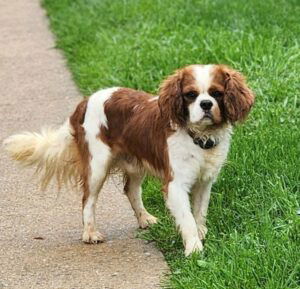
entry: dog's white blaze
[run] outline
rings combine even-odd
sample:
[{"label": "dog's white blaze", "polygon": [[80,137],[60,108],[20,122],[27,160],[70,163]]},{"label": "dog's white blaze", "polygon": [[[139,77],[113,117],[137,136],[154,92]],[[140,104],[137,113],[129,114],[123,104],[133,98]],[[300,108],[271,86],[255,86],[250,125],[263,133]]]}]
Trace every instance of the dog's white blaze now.
[{"label": "dog's white blaze", "polygon": [[212,80],[213,65],[197,65],[193,67],[193,72],[196,82],[196,84],[200,90],[200,94],[206,92],[209,88],[211,84]]},{"label": "dog's white blaze", "polygon": [[[193,74],[196,80],[196,84],[200,93],[199,95],[194,102],[190,104],[188,108],[190,117],[190,122],[195,123],[200,121],[204,116],[204,112],[200,106],[200,102],[203,100],[208,100],[212,101],[213,105],[214,106],[218,105],[216,100],[208,94],[208,89],[210,88],[212,80],[213,65],[198,65],[193,68]],[[206,123],[202,123],[206,125],[211,123],[211,120],[207,119]]]}]

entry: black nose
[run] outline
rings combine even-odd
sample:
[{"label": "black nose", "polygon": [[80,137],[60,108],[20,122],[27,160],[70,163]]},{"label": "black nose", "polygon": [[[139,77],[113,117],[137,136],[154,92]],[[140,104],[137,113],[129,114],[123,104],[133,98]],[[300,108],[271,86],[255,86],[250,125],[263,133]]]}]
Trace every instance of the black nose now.
[{"label": "black nose", "polygon": [[208,100],[202,100],[200,103],[200,107],[204,110],[210,110],[213,105],[212,101]]}]

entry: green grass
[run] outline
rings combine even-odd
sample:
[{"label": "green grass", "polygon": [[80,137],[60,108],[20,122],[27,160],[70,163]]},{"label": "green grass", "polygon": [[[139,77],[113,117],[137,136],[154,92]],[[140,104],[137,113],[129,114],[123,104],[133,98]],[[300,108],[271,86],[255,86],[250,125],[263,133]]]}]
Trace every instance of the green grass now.
[{"label": "green grass", "polygon": [[256,93],[256,104],[247,122],[242,126],[236,128],[228,161],[213,189],[208,218],[209,231],[203,254],[184,259],[181,240],[164,205],[159,183],[149,178],[144,185],[146,207],[160,218],[160,223],[150,228],[142,237],[154,241],[164,254],[173,274],[164,281],[167,288],[202,289],[222,288],[239,289],[267,288],[271,289],[300,288],[300,217],[295,214],[299,207],[300,171],[300,6],[299,0],[247,0],[205,0],[201,1],[177,0],[43,0],[44,5],[48,12],[52,28],[57,37],[57,47],[63,50],[74,78],[83,94],[88,95],[101,87],[114,86],[125,86],[155,92],[162,78],[175,69],[191,63],[226,63],[242,71],[248,78],[249,85]]}]

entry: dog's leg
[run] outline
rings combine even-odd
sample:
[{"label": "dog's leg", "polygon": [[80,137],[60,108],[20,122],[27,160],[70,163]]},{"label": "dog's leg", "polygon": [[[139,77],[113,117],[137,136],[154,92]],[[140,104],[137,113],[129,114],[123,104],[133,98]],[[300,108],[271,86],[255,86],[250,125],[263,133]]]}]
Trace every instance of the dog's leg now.
[{"label": "dog's leg", "polygon": [[192,202],[193,214],[195,218],[198,230],[199,236],[201,240],[205,239],[206,233],[207,233],[206,220],[207,212],[210,198],[212,183],[211,181],[208,181],[204,182],[197,182],[193,188],[192,193]]},{"label": "dog's leg", "polygon": [[98,197],[99,192],[101,189],[106,178],[109,167],[110,159],[111,155],[108,147],[99,141],[97,149],[91,150],[92,146],[90,146],[91,155],[92,157],[90,163],[90,173],[87,179],[87,184],[84,184],[83,209],[83,227],[84,225],[82,240],[86,243],[96,243],[100,242],[104,240],[104,236],[96,230],[95,215],[95,210],[96,204]]},{"label": "dog's leg", "polygon": [[144,176],[145,175],[139,174],[128,174],[127,172],[126,177],[127,177],[126,182],[124,189],[124,191],[128,198],[137,218],[139,225],[140,228],[147,228],[148,226],[157,222],[157,218],[148,213],[143,204],[142,197],[142,190],[141,186]]},{"label": "dog's leg", "polygon": [[194,252],[203,250],[203,246],[201,240],[199,239],[198,232],[195,220],[191,210],[189,198],[188,191],[184,182],[177,182],[173,181],[168,184],[167,201],[167,205],[172,214],[175,218],[176,224],[179,227],[185,247],[185,255],[187,256]]}]

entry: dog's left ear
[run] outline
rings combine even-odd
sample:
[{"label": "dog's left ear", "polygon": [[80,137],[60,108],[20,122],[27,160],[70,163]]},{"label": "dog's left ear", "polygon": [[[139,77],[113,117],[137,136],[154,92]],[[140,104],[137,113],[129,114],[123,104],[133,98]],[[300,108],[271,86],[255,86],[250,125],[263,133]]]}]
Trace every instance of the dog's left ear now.
[{"label": "dog's left ear", "polygon": [[232,69],[226,67],[225,72],[224,70],[225,76],[225,90],[224,99],[225,113],[228,120],[233,123],[237,121],[241,121],[246,118],[251,108],[254,103],[254,94],[247,85],[244,78],[242,74]]},{"label": "dog's left ear", "polygon": [[167,118],[167,119],[180,126],[184,125],[186,121],[186,117],[185,113],[182,92],[182,83],[184,75],[183,70],[177,70],[174,74],[170,76],[165,80],[163,82],[160,87],[159,92],[159,96],[158,103],[162,116]]}]

